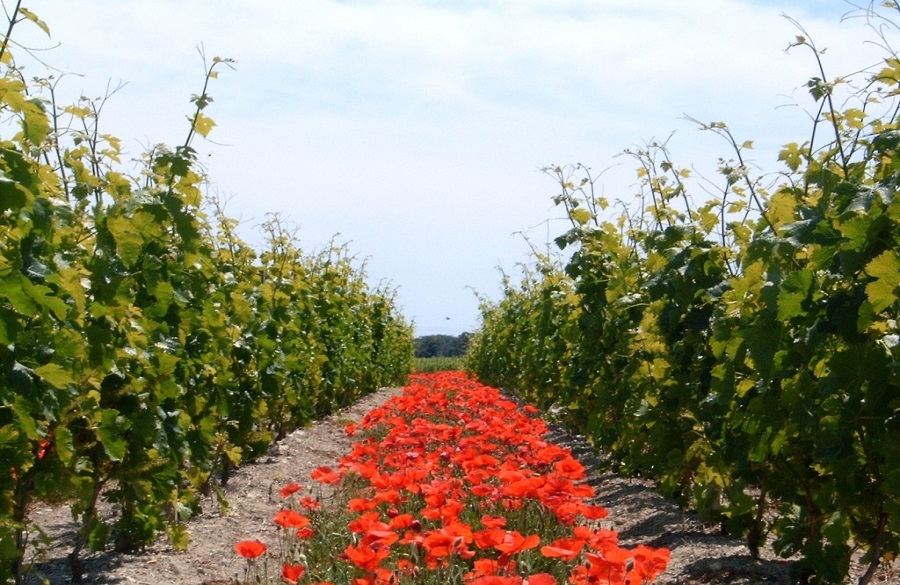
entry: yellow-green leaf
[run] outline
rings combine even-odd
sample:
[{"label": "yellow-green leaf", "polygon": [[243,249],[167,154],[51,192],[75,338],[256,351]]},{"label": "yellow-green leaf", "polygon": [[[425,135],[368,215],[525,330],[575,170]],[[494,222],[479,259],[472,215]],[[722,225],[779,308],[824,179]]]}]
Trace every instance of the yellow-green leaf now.
[{"label": "yellow-green leaf", "polygon": [[86,119],[92,117],[92,112],[90,108],[83,106],[70,105],[63,108],[63,111],[77,118],[82,119]]},{"label": "yellow-green leaf", "polygon": [[864,125],[863,121],[866,116],[865,112],[856,108],[852,108],[843,112],[844,117],[848,127],[855,129],[862,129]]},{"label": "yellow-green leaf", "polygon": [[135,228],[132,221],[125,217],[118,216],[107,219],[107,227],[115,240],[120,258],[127,267],[133,266],[138,260],[142,251],[143,239],[141,235]]},{"label": "yellow-green leaf", "polygon": [[590,212],[586,209],[582,208],[576,208],[570,212],[571,219],[580,225],[584,225],[588,223],[592,217]]},{"label": "yellow-green leaf", "polygon": [[241,447],[235,446],[225,449],[224,453],[231,463],[235,465],[239,465],[242,460],[242,451]]},{"label": "yellow-green leaf", "polygon": [[116,409],[104,409],[94,414],[97,423],[96,428],[97,436],[105,451],[110,460],[115,461],[120,461],[126,456],[128,444],[122,436],[122,432],[131,426],[128,422]]},{"label": "yellow-green leaf", "polygon": [[242,323],[248,323],[251,321],[253,314],[252,307],[242,293],[235,291],[230,293],[231,304],[235,317]]},{"label": "yellow-green leaf", "polygon": [[55,388],[62,389],[71,384],[76,383],[71,376],[63,367],[57,364],[50,363],[34,369],[35,374]]},{"label": "yellow-green leaf", "polygon": [[15,278],[11,278],[0,281],[0,298],[6,299],[12,306],[15,311],[27,316],[31,316],[37,313],[38,307],[31,297],[24,289],[27,284],[27,279],[21,276]]},{"label": "yellow-green leaf", "polygon": [[741,397],[745,396],[756,384],[753,379],[746,378],[739,381],[736,388],[737,396]]},{"label": "yellow-green leaf", "polygon": [[67,427],[59,426],[54,429],[54,437],[53,442],[60,461],[64,464],[68,464],[71,460],[75,453],[74,438],[72,433]]},{"label": "yellow-green leaf", "polygon": [[214,120],[206,116],[201,113],[197,113],[193,120],[193,127],[196,132],[205,138],[216,124]]},{"label": "yellow-green leaf", "polygon": [[14,111],[20,114],[22,118],[22,135],[33,145],[39,145],[45,140],[50,131],[50,123],[42,102],[36,98],[29,97],[25,84],[18,80],[7,78],[0,78],[0,103],[8,105]]},{"label": "yellow-green leaf", "polygon": [[793,171],[797,171],[802,163],[803,157],[803,152],[799,144],[795,142],[792,142],[785,145],[783,149],[779,152],[778,160],[784,161],[789,168]]},{"label": "yellow-green leaf", "polygon": [[779,227],[785,224],[790,223],[796,220],[796,216],[799,205],[795,197],[789,191],[780,191],[772,196],[768,204],[766,215],[768,219],[775,227]]},{"label": "yellow-green leaf", "polygon": [[866,274],[876,279],[866,285],[866,293],[875,313],[879,313],[898,301],[897,289],[900,284],[900,255],[889,249],[868,263],[865,269]]},{"label": "yellow-green leaf", "polygon": [[47,286],[35,284],[25,277],[20,275],[18,282],[21,287],[21,291],[31,299],[36,302],[38,306],[43,307],[51,311],[60,320],[64,319],[68,311],[68,306],[63,299],[55,295],[51,288]]},{"label": "yellow-green leaf", "polygon": [[27,9],[23,7],[18,8],[18,12],[28,20],[32,21],[34,23],[46,34],[50,37],[50,31],[48,25],[42,20],[38,18],[36,14]]},{"label": "yellow-green leaf", "polygon": [[38,430],[38,422],[31,416],[32,406],[23,396],[15,396],[15,401],[9,407],[15,415],[18,423],[18,427],[30,440],[38,440],[43,438]]},{"label": "yellow-green leaf", "polygon": [[[174,549],[180,551],[186,550],[188,548],[190,541],[190,535],[184,523],[179,523],[174,525],[173,529],[167,533]],[[177,504],[176,508],[186,508],[181,504]]]}]

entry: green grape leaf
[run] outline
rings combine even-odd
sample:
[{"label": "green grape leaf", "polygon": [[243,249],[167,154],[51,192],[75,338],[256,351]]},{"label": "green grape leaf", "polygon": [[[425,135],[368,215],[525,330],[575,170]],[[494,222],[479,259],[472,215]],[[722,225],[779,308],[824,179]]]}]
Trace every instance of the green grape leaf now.
[{"label": "green grape leaf", "polygon": [[33,145],[40,145],[45,141],[51,130],[51,125],[42,103],[38,98],[32,98],[26,101],[29,105],[22,111],[24,119],[23,124],[24,135],[29,143]]},{"label": "green grape leaf", "polygon": [[32,406],[23,396],[16,396],[15,401],[10,406],[19,422],[19,427],[30,440],[39,440],[41,436],[38,431],[37,421],[31,416]]},{"label": "green grape leaf", "polygon": [[795,142],[787,143],[779,153],[778,160],[782,161],[793,171],[797,171],[802,164],[805,153],[801,148],[799,144]]},{"label": "green grape leaf", "polygon": [[198,112],[193,119],[193,127],[195,131],[203,137],[206,138],[212,129],[216,124],[214,120]]},{"label": "green grape leaf", "polygon": [[64,464],[68,464],[72,459],[75,454],[74,438],[72,432],[66,427],[60,426],[55,428],[54,433],[54,438],[53,442],[60,461]]},{"label": "green grape leaf", "polygon": [[253,310],[250,304],[239,291],[230,292],[231,306],[235,316],[241,323],[249,323],[253,316]]},{"label": "green grape leaf", "polygon": [[123,263],[128,267],[134,266],[140,258],[143,246],[143,239],[141,234],[135,228],[132,222],[128,218],[120,216],[114,216],[107,219],[107,227],[115,240],[119,255]]},{"label": "green grape leaf", "polygon": [[900,256],[892,250],[887,250],[868,263],[865,268],[865,272],[875,279],[866,285],[866,293],[869,301],[872,305],[875,313],[879,313],[898,301],[897,287],[900,286]]},{"label": "green grape leaf", "polygon": [[28,97],[27,89],[24,82],[6,77],[0,79],[0,102],[9,106],[12,110],[21,114],[23,135],[31,145],[39,145],[43,143],[52,128],[42,102],[36,98]]},{"label": "green grape leaf", "polygon": [[781,285],[777,299],[778,309],[778,318],[782,320],[786,320],[798,315],[803,315],[805,311],[802,306],[803,302],[808,296],[814,280],[814,275],[812,271],[808,270],[801,270],[789,273]]},{"label": "green grape leaf", "polygon": [[1,309],[0,307],[0,345],[9,345],[15,337],[16,325],[17,325],[15,317],[8,312]]},{"label": "green grape leaf", "polygon": [[581,208],[577,208],[570,211],[570,216],[573,221],[582,226],[587,224],[591,219],[591,213],[587,209]]},{"label": "green grape leaf", "polygon": [[778,296],[778,318],[782,320],[787,320],[795,316],[804,314],[802,303],[805,299],[806,295],[802,293],[787,292],[781,291]]},{"label": "green grape leaf", "polygon": [[27,316],[35,316],[38,312],[38,306],[33,299],[24,289],[26,285],[30,283],[23,277],[12,278],[0,280],[0,298],[6,298],[15,310],[21,314]]},{"label": "green grape leaf", "polygon": [[190,541],[190,535],[185,524],[181,523],[177,523],[171,527],[168,533],[169,538],[172,545],[175,550],[182,551],[187,549]]},{"label": "green grape leaf", "polygon": [[63,367],[57,364],[50,363],[33,369],[35,374],[55,388],[62,389],[71,384],[75,384],[75,380],[70,375]]},{"label": "green grape leaf", "polygon": [[36,25],[49,37],[50,35],[50,30],[47,24],[42,20],[38,18],[36,14],[27,9],[23,7],[19,7],[18,12],[28,20],[32,22]]},{"label": "green grape leaf", "polygon": [[93,522],[88,538],[88,544],[91,551],[99,551],[104,549],[108,543],[110,530],[109,524],[99,519]]},{"label": "green grape leaf", "polygon": [[124,459],[127,451],[127,443],[122,437],[120,431],[121,424],[118,411],[111,409],[107,409],[101,412],[101,419],[97,427],[97,435],[108,457],[113,461],[120,461]]},{"label": "green grape leaf", "polygon": [[867,242],[869,235],[869,231],[872,226],[872,219],[867,215],[861,215],[839,224],[838,227],[843,237],[848,240],[844,245],[847,249],[852,250],[859,251],[863,250]]},{"label": "green grape leaf", "polygon": [[23,290],[34,300],[40,305],[48,309],[60,320],[64,319],[68,311],[68,306],[63,299],[57,297],[52,294],[52,290],[46,286],[33,284],[26,278],[22,276],[21,281]]}]

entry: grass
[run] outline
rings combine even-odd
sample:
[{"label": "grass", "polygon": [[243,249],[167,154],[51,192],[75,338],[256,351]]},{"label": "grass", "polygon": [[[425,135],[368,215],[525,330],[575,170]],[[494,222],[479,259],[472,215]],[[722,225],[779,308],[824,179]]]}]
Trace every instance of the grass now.
[{"label": "grass", "polygon": [[465,356],[458,356],[456,357],[436,357],[422,358],[418,357],[414,358],[414,367],[417,372],[428,373],[444,371],[464,371]]}]

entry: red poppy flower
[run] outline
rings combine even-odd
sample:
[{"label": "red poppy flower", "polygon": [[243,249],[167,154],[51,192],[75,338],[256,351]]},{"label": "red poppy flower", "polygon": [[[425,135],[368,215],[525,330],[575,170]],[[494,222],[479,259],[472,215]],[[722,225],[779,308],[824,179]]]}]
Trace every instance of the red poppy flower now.
[{"label": "red poppy flower", "polygon": [[540,573],[529,576],[522,581],[522,585],[558,585],[557,579],[550,574],[546,573]]},{"label": "red poppy flower", "polygon": [[574,537],[585,541],[592,550],[603,550],[609,548],[618,547],[618,533],[612,530],[604,529],[593,530],[587,527],[579,526],[573,529]]},{"label": "red poppy flower", "polygon": [[560,558],[566,561],[570,561],[577,557],[584,545],[584,541],[572,538],[563,538],[553,541],[548,545],[541,547],[541,553],[544,557],[553,558]]},{"label": "red poppy flower", "polygon": [[403,513],[405,514],[400,514],[390,519],[389,525],[391,529],[398,530],[408,528],[410,528],[416,520],[415,517],[407,513]]},{"label": "red poppy flower", "polygon": [[582,516],[589,520],[596,520],[605,518],[608,516],[608,512],[605,507],[599,506],[591,506],[589,505],[584,507],[581,511]]},{"label": "red poppy flower", "polygon": [[494,575],[490,576],[479,577],[467,583],[470,585],[522,585],[523,582],[522,577],[516,576],[499,576]]},{"label": "red poppy flower", "polygon": [[502,541],[494,546],[495,549],[505,554],[509,555],[537,547],[540,543],[540,539],[539,535],[534,534],[526,537],[517,531],[505,531]]},{"label": "red poppy flower", "polygon": [[516,568],[516,564],[514,560],[510,559],[505,564],[501,564],[498,560],[486,558],[481,558],[473,561],[473,571],[467,573],[464,577],[466,584],[472,579],[479,577],[496,575],[505,573],[509,574],[514,572]]},{"label": "red poppy flower", "polygon": [[310,520],[305,516],[294,510],[288,509],[282,509],[275,515],[274,520],[275,523],[283,528],[293,528],[297,529],[309,526]]},{"label": "red poppy flower", "polygon": [[481,519],[481,524],[486,528],[498,528],[505,527],[507,521],[505,517],[499,516],[483,515]]},{"label": "red poppy flower", "polygon": [[234,549],[240,556],[249,559],[253,559],[258,557],[265,553],[267,549],[267,546],[258,540],[244,540],[246,541],[241,541],[235,544]]},{"label": "red poppy flower", "polygon": [[347,503],[347,508],[352,511],[361,512],[374,509],[378,503],[374,500],[361,497],[350,499]]},{"label": "red poppy flower", "polygon": [[362,514],[354,520],[349,523],[349,529],[355,533],[363,533],[373,529],[389,529],[390,527],[386,524],[380,521],[380,513],[376,512],[367,512]]},{"label": "red poppy flower", "polygon": [[390,548],[381,546],[375,547],[366,542],[362,542],[356,546],[349,545],[343,552],[349,560],[358,567],[366,571],[373,571],[381,562],[385,558],[390,554]]},{"label": "red poppy flower", "polygon": [[321,508],[321,503],[317,499],[307,496],[300,499],[300,505],[304,508],[311,511],[320,510]]},{"label": "red poppy flower", "polygon": [[474,541],[479,548],[484,549],[492,548],[503,543],[506,534],[505,530],[498,528],[488,528],[474,533]]},{"label": "red poppy flower", "polygon": [[45,438],[40,440],[38,449],[37,453],[37,457],[39,460],[44,458],[45,456],[50,450],[52,446],[51,438]]},{"label": "red poppy flower", "polygon": [[342,477],[342,473],[334,471],[332,468],[326,466],[322,466],[315,469],[311,474],[312,479],[319,482],[329,484],[334,484],[340,481]]},{"label": "red poppy flower", "polygon": [[578,480],[584,478],[585,474],[585,470],[584,466],[572,457],[567,458],[557,462],[553,466],[555,471],[560,475],[569,479]]},{"label": "red poppy flower", "polygon": [[286,562],[282,567],[282,578],[287,584],[296,585],[305,572],[305,567],[301,565],[294,565]]},{"label": "red poppy flower", "polygon": [[289,497],[293,494],[302,489],[299,483],[294,482],[287,485],[282,488],[280,492],[281,498],[285,499]]}]

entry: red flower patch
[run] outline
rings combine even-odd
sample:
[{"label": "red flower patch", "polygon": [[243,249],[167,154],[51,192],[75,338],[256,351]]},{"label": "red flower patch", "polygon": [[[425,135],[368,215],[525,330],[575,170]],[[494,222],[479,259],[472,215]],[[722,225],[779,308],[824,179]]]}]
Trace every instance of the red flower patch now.
[{"label": "red flower patch", "polygon": [[[583,481],[587,471],[566,449],[546,442],[547,425],[532,407],[521,408],[497,391],[456,372],[416,375],[402,393],[371,412],[357,425],[348,425],[347,434],[359,438],[337,468],[318,467],[311,479],[347,492],[341,513],[349,516],[346,541],[337,548],[354,585],[409,584],[428,580],[427,571],[448,571],[465,576],[466,585],[589,585],[649,583],[667,567],[669,550],[619,547],[616,533],[596,524],[608,514],[604,508],[589,503],[595,491]],[[275,516],[275,523],[285,529],[304,532],[314,546],[317,528],[318,501],[302,497],[299,504],[312,514],[308,517],[293,510],[294,500]],[[314,569],[285,563],[281,577],[290,584]],[[289,485],[281,493],[285,500],[298,490]],[[294,541],[283,541],[282,550],[294,551]],[[346,582],[346,574],[333,580]]]}]

